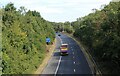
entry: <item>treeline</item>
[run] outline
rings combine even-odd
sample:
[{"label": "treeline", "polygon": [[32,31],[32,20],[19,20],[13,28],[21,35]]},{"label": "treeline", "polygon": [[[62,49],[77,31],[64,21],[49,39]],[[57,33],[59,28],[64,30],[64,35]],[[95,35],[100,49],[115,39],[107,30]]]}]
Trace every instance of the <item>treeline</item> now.
[{"label": "treeline", "polygon": [[64,22],[58,22],[60,23],[55,22],[57,23],[53,22],[52,21],[53,28],[54,28],[56,32],[63,32],[63,31],[71,34],[71,32],[72,34],[74,30],[73,29],[71,22],[67,21],[66,22],[62,23]]},{"label": "treeline", "polygon": [[79,38],[81,42],[89,48],[89,51],[98,63],[101,66],[98,66],[102,69],[102,73],[105,74],[105,73],[112,74],[119,74],[120,72],[120,2],[110,2],[109,5],[104,5],[104,8],[103,5],[101,10],[93,9],[93,13],[91,13],[88,15],[84,17],[76,19],[78,20],[72,23],[75,30],[74,35],[75,37]]},{"label": "treeline", "polygon": [[2,45],[2,31],[1,33],[2,29],[2,10],[0,8],[0,76],[2,73],[2,51],[1,53]]},{"label": "treeline", "polygon": [[13,3],[8,3],[6,6],[1,9],[2,11],[2,68],[3,74],[30,74],[34,72],[38,67],[39,65],[42,61],[45,56],[46,50],[46,37],[50,37],[51,39],[51,41],[52,43],[55,37],[54,30],[51,23],[48,21],[44,20],[41,16],[39,12],[35,11],[28,11],[24,8],[26,7],[21,7],[18,9],[15,8]]}]

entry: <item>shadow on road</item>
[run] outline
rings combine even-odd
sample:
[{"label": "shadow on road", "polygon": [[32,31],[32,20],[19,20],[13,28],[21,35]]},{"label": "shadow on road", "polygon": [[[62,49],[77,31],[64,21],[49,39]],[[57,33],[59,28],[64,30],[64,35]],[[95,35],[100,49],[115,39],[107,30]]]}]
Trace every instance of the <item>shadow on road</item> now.
[{"label": "shadow on road", "polygon": [[53,56],[60,56],[60,52],[55,52]]}]

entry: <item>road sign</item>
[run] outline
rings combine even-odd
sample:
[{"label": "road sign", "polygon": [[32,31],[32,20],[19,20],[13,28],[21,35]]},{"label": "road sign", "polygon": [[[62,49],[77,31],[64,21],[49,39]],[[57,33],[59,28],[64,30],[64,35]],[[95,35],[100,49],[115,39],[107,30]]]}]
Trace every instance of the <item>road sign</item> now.
[{"label": "road sign", "polygon": [[50,38],[46,38],[46,42],[50,42]]}]

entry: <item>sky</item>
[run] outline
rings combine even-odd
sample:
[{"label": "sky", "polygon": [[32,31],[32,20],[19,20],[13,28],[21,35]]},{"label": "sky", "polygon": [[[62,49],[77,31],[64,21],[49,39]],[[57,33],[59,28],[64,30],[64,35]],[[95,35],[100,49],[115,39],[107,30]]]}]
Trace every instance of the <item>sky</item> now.
[{"label": "sky", "polygon": [[93,12],[92,9],[97,8],[95,9],[100,9],[101,7],[101,5],[108,4],[110,4],[108,3],[112,0],[0,0],[0,7],[4,6],[10,2],[14,3],[14,5],[16,8],[20,8],[18,7],[23,6],[28,10],[30,9],[31,10],[35,10],[41,13],[39,14],[46,20],[53,22],[63,22],[68,21],[73,22],[71,21],[76,21],[77,18],[86,16],[87,15],[92,12]]}]

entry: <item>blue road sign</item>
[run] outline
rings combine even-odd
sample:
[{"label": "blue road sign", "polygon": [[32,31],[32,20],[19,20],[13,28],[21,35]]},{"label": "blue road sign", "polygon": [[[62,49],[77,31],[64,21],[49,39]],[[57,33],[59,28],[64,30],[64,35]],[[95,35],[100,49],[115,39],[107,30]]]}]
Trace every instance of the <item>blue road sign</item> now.
[{"label": "blue road sign", "polygon": [[50,42],[50,38],[46,38],[46,42]]}]

